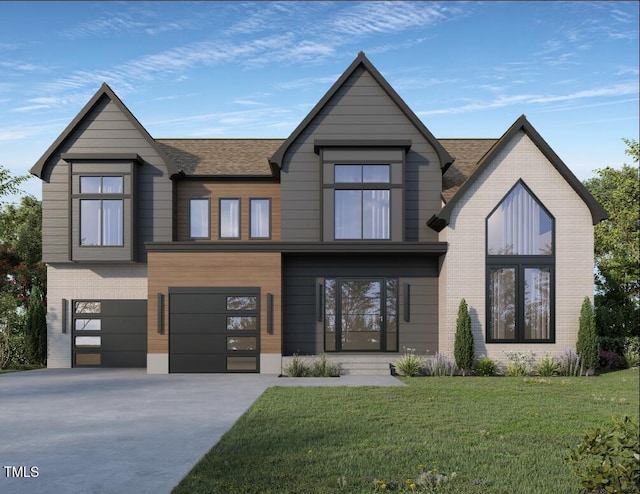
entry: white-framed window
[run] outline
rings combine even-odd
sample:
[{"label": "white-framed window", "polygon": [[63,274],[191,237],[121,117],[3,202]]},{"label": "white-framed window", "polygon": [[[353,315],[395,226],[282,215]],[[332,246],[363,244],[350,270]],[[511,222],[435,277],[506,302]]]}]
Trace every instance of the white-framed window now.
[{"label": "white-framed window", "polygon": [[80,188],[79,205],[80,211],[80,246],[124,246],[124,223],[123,176],[79,176]]}]

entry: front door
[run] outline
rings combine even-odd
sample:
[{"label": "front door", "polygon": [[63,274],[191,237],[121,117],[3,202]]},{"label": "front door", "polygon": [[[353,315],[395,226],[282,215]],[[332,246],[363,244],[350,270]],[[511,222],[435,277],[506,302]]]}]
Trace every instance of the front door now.
[{"label": "front door", "polygon": [[325,351],[367,351],[371,352],[388,351],[397,351],[397,280],[379,278],[373,279],[343,278],[325,279]]}]

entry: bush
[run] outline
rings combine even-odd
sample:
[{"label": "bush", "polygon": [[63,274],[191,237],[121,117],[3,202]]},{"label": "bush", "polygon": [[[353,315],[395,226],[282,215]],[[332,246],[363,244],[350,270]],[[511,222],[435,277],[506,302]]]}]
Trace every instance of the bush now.
[{"label": "bush", "polygon": [[547,377],[556,376],[560,374],[560,366],[559,362],[555,359],[549,356],[545,356],[538,361],[535,365],[534,370],[536,374],[542,377]]},{"label": "bush", "polygon": [[19,333],[8,331],[7,332],[0,330],[0,369],[22,369],[32,367],[31,356],[31,350],[29,346],[28,341],[24,333]]},{"label": "bush", "polygon": [[598,364],[599,357],[598,350],[598,341],[596,332],[593,308],[588,297],[585,297],[580,311],[578,335],[576,346],[576,351],[579,356],[587,374],[588,376],[591,369],[593,375]]},{"label": "bush", "polygon": [[636,336],[637,337],[632,337],[626,338],[623,353],[626,363],[628,367],[638,367],[640,364],[640,337]]},{"label": "bush", "polygon": [[570,350],[565,350],[564,354],[558,359],[559,367],[559,374],[562,376],[578,376],[582,375],[583,370],[583,366],[580,358],[573,350],[569,349]]},{"label": "bush", "polygon": [[471,319],[468,307],[465,299],[462,299],[459,305],[456,323],[456,329],[454,345],[454,356],[457,367],[462,370],[463,377],[467,371],[472,369],[474,360],[474,341],[471,326]]},{"label": "bush", "polygon": [[412,353],[406,353],[393,363],[394,366],[397,372],[402,376],[413,377],[423,374],[425,365],[425,362],[423,358]]},{"label": "bush", "polygon": [[527,353],[523,352],[505,352],[507,360],[505,375],[512,377],[522,377],[530,375],[533,371],[533,367],[535,360],[535,354],[531,351]]},{"label": "bush", "polygon": [[428,375],[435,376],[453,376],[456,372],[456,367],[455,363],[450,360],[447,356],[438,352],[434,358],[428,360],[426,364],[426,370]]},{"label": "bush", "polygon": [[626,368],[626,364],[621,356],[614,352],[603,350],[599,350],[599,368],[605,370],[614,370]]},{"label": "bush", "polygon": [[290,377],[307,377],[311,375],[311,369],[303,359],[296,354],[295,353],[291,361],[284,369],[284,374]]},{"label": "bush", "polygon": [[486,356],[481,356],[478,360],[476,366],[476,374],[479,376],[494,376],[498,375],[498,366],[494,360]]},{"label": "bush", "polygon": [[637,426],[626,415],[623,419],[613,418],[613,424],[605,428],[600,428],[587,432],[580,443],[569,451],[569,455],[564,461],[573,467],[573,472],[578,478],[581,492],[588,493],[640,493],[640,436]]},{"label": "bush", "polygon": [[320,359],[313,362],[313,365],[311,371],[311,376],[316,377],[340,377],[340,365],[327,359],[325,355],[321,355]]},{"label": "bush", "polygon": [[608,336],[598,336],[598,345],[599,349],[614,352],[620,355],[623,353],[626,340],[626,337]]}]

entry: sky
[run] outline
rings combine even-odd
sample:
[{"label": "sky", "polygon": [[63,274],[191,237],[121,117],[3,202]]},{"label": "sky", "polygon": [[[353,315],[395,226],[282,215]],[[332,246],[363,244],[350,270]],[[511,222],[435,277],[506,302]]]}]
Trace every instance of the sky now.
[{"label": "sky", "polygon": [[[594,169],[631,163],[621,138],[639,138],[638,1],[595,2],[345,2],[0,2],[0,164],[16,176],[26,173],[105,81],[154,138],[287,137],[362,50],[430,131],[438,138],[500,137],[520,115],[524,115],[581,181],[595,176]],[[23,185],[23,191],[41,198],[41,183],[34,177]]]}]

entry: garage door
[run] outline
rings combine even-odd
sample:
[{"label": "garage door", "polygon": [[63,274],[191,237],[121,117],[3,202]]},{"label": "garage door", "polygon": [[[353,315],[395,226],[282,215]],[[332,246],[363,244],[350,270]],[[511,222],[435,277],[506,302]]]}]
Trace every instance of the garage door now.
[{"label": "garage door", "polygon": [[72,300],[73,319],[72,324],[72,355],[74,367],[146,367],[147,339],[147,299],[143,300]]},{"label": "garage door", "polygon": [[200,288],[169,288],[169,372],[174,373],[194,373],[259,372],[259,329],[260,325],[259,288]]}]

